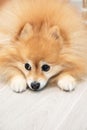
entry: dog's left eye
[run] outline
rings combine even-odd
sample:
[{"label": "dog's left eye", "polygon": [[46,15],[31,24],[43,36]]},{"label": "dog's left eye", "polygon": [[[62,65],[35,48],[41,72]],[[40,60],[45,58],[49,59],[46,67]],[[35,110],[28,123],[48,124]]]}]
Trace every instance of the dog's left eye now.
[{"label": "dog's left eye", "polygon": [[31,67],[29,63],[26,63],[25,65],[25,69],[30,71],[31,69]]},{"label": "dog's left eye", "polygon": [[50,66],[46,64],[45,63],[42,67],[42,71],[45,71],[46,72],[50,70]]}]

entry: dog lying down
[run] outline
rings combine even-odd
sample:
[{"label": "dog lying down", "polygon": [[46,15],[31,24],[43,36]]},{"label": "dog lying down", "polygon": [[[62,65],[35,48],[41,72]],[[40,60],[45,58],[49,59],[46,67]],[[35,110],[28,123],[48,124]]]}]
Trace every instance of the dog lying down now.
[{"label": "dog lying down", "polygon": [[43,89],[49,82],[54,82],[61,89],[66,91],[70,91],[74,90],[77,85],[79,81],[84,80],[84,78],[87,74],[87,32],[83,23],[82,24],[82,19],[78,11],[68,3],[62,2],[55,0],[49,0],[51,1],[43,0],[11,0],[5,4],[4,7],[1,7],[0,16],[0,81],[7,84],[11,87],[13,91],[18,92],[22,92],[26,90],[28,85],[28,87],[33,90],[36,91]]}]

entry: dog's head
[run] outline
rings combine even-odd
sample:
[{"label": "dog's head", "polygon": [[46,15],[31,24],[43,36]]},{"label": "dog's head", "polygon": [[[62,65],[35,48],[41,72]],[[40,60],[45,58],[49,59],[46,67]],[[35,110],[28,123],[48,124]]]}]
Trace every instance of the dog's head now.
[{"label": "dog's head", "polygon": [[21,30],[16,39],[13,43],[15,48],[16,48],[16,53],[14,50],[13,53],[14,53],[13,58],[15,59],[15,63],[14,63],[18,69],[22,72],[26,79],[26,81],[29,87],[34,90],[39,90],[45,87],[49,80],[51,78],[55,76],[61,71],[63,70],[63,68],[61,64],[61,59],[59,54],[61,49],[62,43],[63,42],[59,32],[59,30],[57,26],[47,27],[45,24],[40,30],[36,28],[34,28],[29,24],[27,23]]}]

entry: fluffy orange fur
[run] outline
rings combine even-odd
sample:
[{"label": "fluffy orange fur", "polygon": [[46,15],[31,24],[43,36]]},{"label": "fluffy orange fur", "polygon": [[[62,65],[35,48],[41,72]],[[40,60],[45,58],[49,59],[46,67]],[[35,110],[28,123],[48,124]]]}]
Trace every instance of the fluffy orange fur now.
[{"label": "fluffy orange fur", "polygon": [[[63,69],[50,77],[55,80],[56,82],[62,78],[63,76],[70,75],[76,79],[76,81],[78,81],[84,78],[87,74],[87,32],[84,25],[82,21],[83,21],[79,12],[73,7],[67,3],[59,2],[55,0],[48,0],[50,1],[44,0],[13,0],[9,2],[2,8],[1,7],[0,16],[0,77],[1,81],[6,82],[6,83],[11,81],[13,77],[19,75],[26,79],[32,76],[36,78],[41,77],[45,79],[46,78],[42,72],[40,71],[39,62],[42,60],[52,65],[52,67],[58,65],[62,66]],[[32,71],[28,73],[29,72],[26,72],[22,65],[23,64],[27,62],[28,60],[32,61],[36,68]],[[28,22],[31,26],[33,27],[26,30],[22,33],[23,29]]]}]

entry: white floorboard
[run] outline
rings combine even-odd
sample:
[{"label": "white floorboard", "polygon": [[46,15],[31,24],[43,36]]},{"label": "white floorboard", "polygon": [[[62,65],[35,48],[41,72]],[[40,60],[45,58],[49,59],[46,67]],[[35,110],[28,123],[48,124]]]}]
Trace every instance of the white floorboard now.
[{"label": "white floorboard", "polygon": [[64,92],[60,90],[56,87],[49,87],[40,92],[33,92],[29,90],[26,90],[28,91],[21,94],[19,94],[15,93],[10,90],[9,87],[5,87],[0,89],[0,130],[86,130],[87,128],[87,84],[86,82],[84,83],[79,85],[76,89],[76,90],[70,93]]}]

